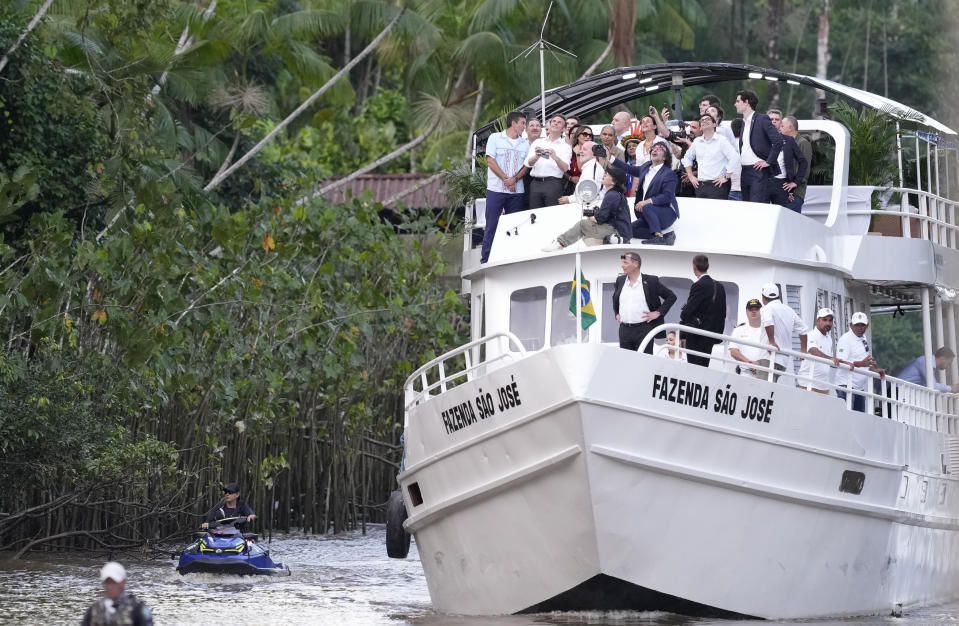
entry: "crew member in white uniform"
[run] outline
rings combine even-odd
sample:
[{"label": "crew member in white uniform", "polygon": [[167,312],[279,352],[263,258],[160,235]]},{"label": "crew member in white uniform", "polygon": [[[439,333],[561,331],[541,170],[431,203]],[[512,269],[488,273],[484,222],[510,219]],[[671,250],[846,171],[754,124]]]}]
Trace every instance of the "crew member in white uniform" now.
[{"label": "crew member in white uniform", "polygon": [[[852,315],[849,326],[849,330],[840,337],[837,343],[837,349],[836,356],[853,367],[866,367],[884,377],[886,370],[876,367],[876,361],[870,352],[869,343],[865,336],[869,321],[864,312],[857,312]],[[852,373],[850,382],[853,391],[864,391],[869,379],[867,375],[859,373]],[[865,412],[866,399],[864,395],[853,393],[852,400],[852,407],[854,411]],[[838,382],[841,386],[846,387],[846,372],[841,372]],[[837,390],[837,394],[841,399],[846,399],[846,392]]]},{"label": "crew member in white uniform", "polygon": [[[741,375],[766,380],[769,372],[764,372],[756,368],[760,359],[765,358],[768,364],[770,351],[766,348],[731,342],[730,347],[730,356],[740,363],[738,370]],[[761,313],[762,303],[757,299],[750,299],[746,304],[746,322],[735,327],[731,334],[734,339],[768,345],[768,340],[761,324]]]},{"label": "crew member in white uniform", "polygon": [[[766,332],[768,341],[773,350],[786,349],[792,349],[792,336],[794,332],[798,334],[800,339],[801,351],[805,353],[807,342],[807,328],[797,314],[787,305],[782,302],[778,286],[774,283],[766,283],[762,288],[761,292],[763,303],[761,314],[762,325]],[[775,370],[780,371],[785,371],[789,356],[777,352],[775,359]],[[779,379],[777,374],[773,380]]]},{"label": "crew member in white uniform", "polygon": [[832,365],[808,359],[803,360],[799,370],[799,384],[802,388],[822,394],[829,394],[836,367],[840,365],[840,360],[834,354],[832,338],[829,334],[833,327],[834,317],[833,311],[827,307],[822,307],[817,313],[814,328],[808,333],[807,342],[808,349],[803,351],[811,355],[832,360]]}]

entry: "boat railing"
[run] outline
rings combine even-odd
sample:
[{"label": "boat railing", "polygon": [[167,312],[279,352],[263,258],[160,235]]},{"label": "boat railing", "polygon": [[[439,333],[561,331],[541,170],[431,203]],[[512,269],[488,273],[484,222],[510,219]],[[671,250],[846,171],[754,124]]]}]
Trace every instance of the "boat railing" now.
[{"label": "boat railing", "polygon": [[[848,216],[898,216],[900,220],[901,237],[928,240],[948,248],[959,249],[959,202],[945,198],[933,192],[903,187],[871,187],[873,193],[878,192],[891,197],[897,193],[900,201],[887,204],[880,209],[864,208],[857,209],[847,208],[844,213]],[[826,216],[831,212],[823,210],[802,211],[804,215],[817,217]],[[918,227],[914,230],[913,223]],[[919,231],[914,235],[913,230]]]},{"label": "boat railing", "polygon": [[[878,408],[868,412],[918,427],[946,434],[959,434],[959,395],[941,392],[890,376],[883,376],[866,368],[851,368],[843,363],[837,368],[837,375],[832,382],[825,383],[831,396],[836,392],[844,392],[846,408],[852,410],[853,394],[865,397],[867,407],[874,406]],[[657,331],[646,336],[638,349],[641,353],[655,336],[671,331],[676,332],[678,345],[675,349],[682,353],[695,355],[710,359],[711,364],[718,360],[728,372],[743,364],[728,353],[731,345],[744,345],[767,350],[770,355],[767,365],[749,365],[768,381],[783,377],[801,387],[812,386],[812,379],[793,371],[788,367],[784,370],[775,370],[775,354],[817,362],[834,367],[833,360],[789,349],[774,350],[768,345],[690,327],[675,323],[670,323],[657,327]],[[723,341],[724,348],[721,353],[704,353],[681,346],[682,334],[695,334]],[[869,381],[865,390],[852,389],[853,374],[865,375]]]},{"label": "boat railing", "polygon": [[[526,356],[526,350],[521,341],[513,332],[503,331],[491,334],[463,345],[433,359],[418,369],[409,376],[404,387],[405,406],[408,410],[420,402],[424,396],[438,395],[471,379],[474,372],[500,360],[517,360]],[[490,356],[487,347],[491,343],[507,344]]]}]

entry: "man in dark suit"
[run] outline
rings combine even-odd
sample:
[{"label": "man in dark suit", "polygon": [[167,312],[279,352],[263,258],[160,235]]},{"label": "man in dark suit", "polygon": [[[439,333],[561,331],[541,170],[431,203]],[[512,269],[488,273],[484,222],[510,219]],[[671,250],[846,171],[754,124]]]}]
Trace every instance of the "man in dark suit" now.
[{"label": "man in dark suit", "polygon": [[774,126],[767,115],[755,111],[759,99],[753,91],[744,90],[737,93],[734,105],[737,111],[744,119],[743,132],[739,142],[742,169],[741,180],[742,199],[745,201],[768,202],[769,177],[779,174],[778,157],[783,145],[782,136]]},{"label": "man in dark suit", "polygon": [[650,161],[638,166],[628,164],[618,159],[614,159],[614,164],[639,180],[641,185],[637,191],[634,212],[637,219],[632,223],[633,239],[641,239],[643,244],[664,245],[672,245],[675,241],[675,233],[670,228],[680,215],[675,195],[678,182],[677,174],[671,169],[672,155],[666,143],[656,142],[650,150]]},{"label": "man in dark suit", "polygon": [[[680,314],[680,324],[715,333],[722,333],[725,327],[726,307],[726,297],[724,287],[708,275],[709,262],[705,255],[700,254],[693,257],[693,272],[697,279],[691,287],[687,301]],[[684,337],[688,349],[709,354],[716,343],[720,343],[720,340],[691,333],[687,333]],[[708,367],[709,358],[687,353],[687,359],[689,363]]]},{"label": "man in dark suit", "polygon": [[[613,307],[619,326],[619,347],[635,351],[648,333],[664,323],[665,316],[676,300],[675,294],[663,285],[655,275],[640,274],[641,258],[637,252],[627,252],[621,256],[624,274],[617,277],[613,294]],[[653,354],[653,343],[651,340],[644,351],[649,354]]]},{"label": "man in dark suit", "polygon": [[[795,138],[783,131],[783,148],[779,155],[779,174],[769,179],[769,201],[797,212],[803,207],[801,202],[794,209],[788,197],[800,184],[805,184],[806,176],[809,172],[809,162]],[[787,125],[784,119],[782,127],[785,131]]]}]

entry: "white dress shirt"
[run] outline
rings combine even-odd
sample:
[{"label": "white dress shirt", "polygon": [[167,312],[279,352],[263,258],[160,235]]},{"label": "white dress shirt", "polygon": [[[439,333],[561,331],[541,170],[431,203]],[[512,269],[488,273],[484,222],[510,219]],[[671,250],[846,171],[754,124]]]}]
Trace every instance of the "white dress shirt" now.
[{"label": "white dress shirt", "polygon": [[698,178],[707,182],[727,175],[739,166],[739,156],[735,149],[723,138],[714,133],[712,137],[708,140],[703,136],[695,138],[692,144],[682,159],[682,166],[691,167],[694,161],[698,162]]},{"label": "white dress shirt", "polygon": [[648,172],[644,179],[643,186],[644,200],[647,197],[651,182],[655,176],[659,171],[663,165],[662,162],[661,164],[650,167]]},{"label": "white dress shirt", "polygon": [[641,274],[633,285],[627,276],[620,294],[620,304],[619,308],[620,322],[634,324],[645,321],[642,316],[649,311],[642,280]]},{"label": "white dress shirt", "polygon": [[743,167],[750,167],[760,160],[751,147],[750,138],[751,125],[756,116],[754,112],[744,119],[744,124],[742,136],[741,163]]},{"label": "white dress shirt", "polygon": [[536,155],[536,149],[553,149],[557,157],[568,166],[572,157],[572,148],[562,136],[552,142],[547,136],[538,138],[533,142],[524,164],[531,167],[531,176],[538,178],[552,177],[561,179],[565,171],[560,169],[552,157],[539,157],[533,165],[530,160]]}]

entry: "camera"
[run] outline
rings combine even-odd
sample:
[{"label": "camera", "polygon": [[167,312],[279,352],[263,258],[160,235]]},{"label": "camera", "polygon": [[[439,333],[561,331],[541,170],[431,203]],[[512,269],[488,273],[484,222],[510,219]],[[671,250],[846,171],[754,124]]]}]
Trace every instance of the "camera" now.
[{"label": "camera", "polygon": [[596,212],[594,208],[583,208],[582,213],[583,217],[592,217],[596,214],[594,213]]},{"label": "camera", "polygon": [[550,155],[549,151],[546,149],[541,148],[537,148],[536,151],[537,156],[543,158],[548,158]]},{"label": "camera", "polygon": [[597,144],[592,147],[592,152],[594,157],[601,158],[606,158],[607,154],[605,147],[601,145]]}]

